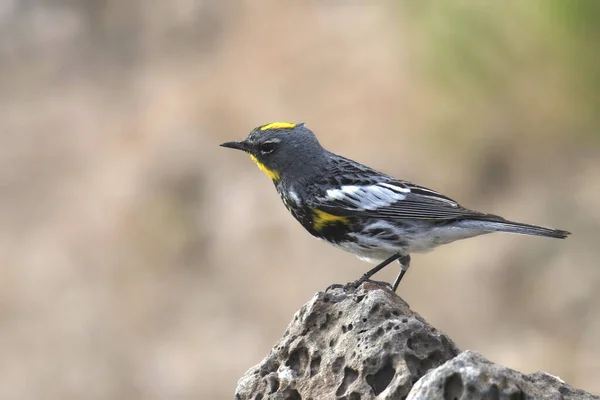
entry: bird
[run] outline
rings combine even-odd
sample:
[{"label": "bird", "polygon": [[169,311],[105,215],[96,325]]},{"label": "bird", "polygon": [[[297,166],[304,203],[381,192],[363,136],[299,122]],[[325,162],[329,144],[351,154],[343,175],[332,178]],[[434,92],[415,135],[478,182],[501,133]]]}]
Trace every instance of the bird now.
[{"label": "bird", "polygon": [[396,260],[400,263],[400,270],[391,288],[395,292],[410,265],[412,253],[428,252],[439,246],[460,240],[494,232],[502,232],[565,239],[571,232],[507,220],[499,216],[468,209],[443,194],[423,186],[399,179],[329,151],[322,147],[316,136],[304,123],[273,122],[252,129],[244,140],[221,143],[222,147],[240,150],[249,154],[251,158],[272,181],[285,206],[297,221],[312,235],[364,260],[379,263],[351,284],[356,287]]}]

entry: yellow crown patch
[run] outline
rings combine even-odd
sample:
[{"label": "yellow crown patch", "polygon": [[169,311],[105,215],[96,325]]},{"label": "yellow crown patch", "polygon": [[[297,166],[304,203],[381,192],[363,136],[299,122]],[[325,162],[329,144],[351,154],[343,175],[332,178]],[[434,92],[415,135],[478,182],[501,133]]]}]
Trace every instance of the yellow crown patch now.
[{"label": "yellow crown patch", "polygon": [[274,122],[269,124],[268,124],[261,127],[260,130],[263,131],[273,129],[291,129],[297,126],[295,124],[287,122]]}]

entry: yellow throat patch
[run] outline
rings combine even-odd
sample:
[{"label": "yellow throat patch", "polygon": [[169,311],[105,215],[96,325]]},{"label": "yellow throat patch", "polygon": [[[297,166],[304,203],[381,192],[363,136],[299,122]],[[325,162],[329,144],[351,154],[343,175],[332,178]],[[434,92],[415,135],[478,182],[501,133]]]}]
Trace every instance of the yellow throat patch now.
[{"label": "yellow throat patch", "polygon": [[[270,169],[258,160],[255,156],[251,155],[251,159],[256,163],[260,170],[267,174],[273,181],[278,181],[280,178],[279,172]],[[289,129],[296,128],[297,124],[286,122],[274,122],[260,127],[260,130],[263,131],[274,129]]]},{"label": "yellow throat patch", "polygon": [[323,229],[327,225],[332,224],[337,222],[345,224],[349,223],[348,218],[340,216],[336,216],[323,211],[317,209],[313,209],[313,226],[315,230],[319,231]]},{"label": "yellow throat patch", "polygon": [[278,181],[280,177],[278,172],[270,169],[268,168],[262,163],[254,156],[250,155],[251,159],[255,162],[261,171],[262,171],[274,181]]},{"label": "yellow throat patch", "polygon": [[260,130],[263,131],[271,129],[291,129],[296,127],[296,124],[291,123],[287,122],[274,122],[269,124],[268,124],[261,127]]}]

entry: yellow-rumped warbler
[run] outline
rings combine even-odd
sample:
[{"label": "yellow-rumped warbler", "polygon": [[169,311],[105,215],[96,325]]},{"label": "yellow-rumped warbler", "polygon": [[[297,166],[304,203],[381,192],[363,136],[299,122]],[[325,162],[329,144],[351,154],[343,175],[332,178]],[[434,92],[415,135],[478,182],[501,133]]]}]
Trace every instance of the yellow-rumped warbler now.
[{"label": "yellow-rumped warbler", "polygon": [[392,287],[395,292],[410,263],[410,253],[428,251],[439,245],[496,231],[559,238],[566,238],[570,232],[510,221],[495,215],[482,213],[464,208],[453,200],[435,191],[406,181],[400,180],[328,151],[321,146],[313,132],[302,123],[275,122],[253,129],[245,140],[224,143],[220,146],[245,151],[272,180],[285,206],[309,233],[363,259],[382,262],[355,281],[355,285],[368,279],[387,265],[396,260],[401,264],[401,270]]}]

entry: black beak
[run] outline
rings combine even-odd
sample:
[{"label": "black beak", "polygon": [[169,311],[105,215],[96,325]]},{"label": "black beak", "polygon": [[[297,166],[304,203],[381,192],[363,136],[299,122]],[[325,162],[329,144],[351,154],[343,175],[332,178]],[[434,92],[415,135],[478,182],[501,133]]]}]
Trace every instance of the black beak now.
[{"label": "black beak", "polygon": [[250,150],[248,144],[244,141],[233,141],[231,142],[226,142],[221,144],[220,146],[223,147],[241,150],[246,152]]}]

